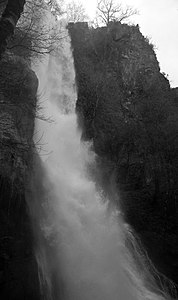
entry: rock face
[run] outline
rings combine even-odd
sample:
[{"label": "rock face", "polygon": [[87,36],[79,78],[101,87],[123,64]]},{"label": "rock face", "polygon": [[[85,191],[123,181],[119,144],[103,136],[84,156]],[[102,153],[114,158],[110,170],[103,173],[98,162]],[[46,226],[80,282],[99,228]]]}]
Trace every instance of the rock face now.
[{"label": "rock face", "polygon": [[20,58],[6,56],[0,62],[0,157],[0,251],[0,299],[9,299],[13,300],[18,299],[39,299],[39,289],[37,268],[33,252],[33,242],[31,226],[28,214],[28,209],[25,199],[25,189],[27,182],[28,171],[31,167],[33,143],[32,138],[34,126],[34,120],[36,108],[36,95],[38,83],[36,76]]},{"label": "rock face", "polygon": [[149,42],[141,33],[138,26],[131,26],[115,22],[117,23],[111,23],[109,27],[109,33],[111,34],[112,38],[116,43],[115,47],[120,55],[119,56],[118,61],[120,61],[120,66],[121,75],[123,82],[124,86],[128,89],[132,90],[140,84],[143,89],[148,89],[152,85],[156,78],[159,72],[159,65],[155,54],[153,50],[153,46],[149,44]]},{"label": "rock face", "polygon": [[122,206],[126,219],[135,229],[143,241],[150,256],[159,270],[178,283],[178,245],[176,236],[177,228],[176,216],[177,212],[176,200],[178,195],[177,181],[178,177],[178,160],[177,153],[178,143],[177,139],[178,119],[177,95],[176,90],[171,90],[168,79],[160,71],[153,45],[141,33],[138,26],[130,26],[115,22],[106,27],[93,29],[82,23],[70,24],[69,29],[72,41],[78,91],[77,111],[79,118],[79,122],[83,129],[83,138],[92,140],[95,151],[98,155],[97,162],[100,169],[100,181],[107,193],[111,193],[114,183],[121,200],[116,196],[112,197],[115,205]]}]

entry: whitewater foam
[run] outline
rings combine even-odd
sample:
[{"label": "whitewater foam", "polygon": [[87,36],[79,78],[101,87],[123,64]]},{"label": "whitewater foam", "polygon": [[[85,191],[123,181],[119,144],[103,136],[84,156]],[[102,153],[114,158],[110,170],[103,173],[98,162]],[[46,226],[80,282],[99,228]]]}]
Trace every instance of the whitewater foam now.
[{"label": "whitewater foam", "polygon": [[116,210],[108,214],[107,207],[107,199],[103,199],[103,194],[97,188],[95,183],[88,175],[87,169],[89,165],[94,163],[95,156],[90,149],[90,145],[86,143],[81,143],[81,134],[78,129],[77,118],[74,112],[74,104],[76,99],[75,76],[72,53],[70,49],[70,42],[69,38],[63,41],[63,46],[55,57],[47,57],[38,69],[39,83],[39,100],[42,107],[42,115],[51,122],[37,119],[34,138],[42,163],[38,163],[33,186],[33,201],[30,205],[36,233],[36,254],[44,299],[89,300],[118,300],[165,299],[160,295],[156,294],[145,287],[144,275],[135,264],[126,244],[128,238],[127,229],[120,215]]}]

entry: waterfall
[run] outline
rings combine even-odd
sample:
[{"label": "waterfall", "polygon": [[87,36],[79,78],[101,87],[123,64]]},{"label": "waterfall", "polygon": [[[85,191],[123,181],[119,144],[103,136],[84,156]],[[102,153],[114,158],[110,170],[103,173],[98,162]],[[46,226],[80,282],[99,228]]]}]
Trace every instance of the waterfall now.
[{"label": "waterfall", "polygon": [[42,63],[41,62],[36,70],[39,80],[39,104],[41,108],[39,114],[43,117],[36,120],[34,140],[40,159],[35,159],[32,189],[33,198],[29,203],[35,235],[35,251],[39,269],[39,274],[42,291],[42,299],[64,300],[118,300],[165,299],[163,294],[156,288],[149,272],[145,272],[144,267],[139,267],[129,249],[128,243],[134,245],[129,228],[124,222],[118,210],[108,211],[107,206],[109,199],[104,199],[102,191],[97,188],[96,184],[88,174],[88,167],[95,162],[95,155],[90,148],[90,143],[81,143],[81,133],[78,127],[75,112],[75,103],[77,96],[75,82],[75,73],[72,54],[70,47],[70,39],[66,38],[55,56],[46,56]]}]

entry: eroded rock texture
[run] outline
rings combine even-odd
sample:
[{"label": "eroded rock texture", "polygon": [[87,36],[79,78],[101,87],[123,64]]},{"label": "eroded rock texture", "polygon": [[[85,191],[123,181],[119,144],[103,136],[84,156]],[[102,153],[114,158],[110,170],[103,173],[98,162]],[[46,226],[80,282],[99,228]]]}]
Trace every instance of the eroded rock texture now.
[{"label": "eroded rock texture", "polygon": [[[178,142],[177,138],[178,122],[177,89],[171,89],[167,78],[160,72],[159,65],[154,50],[154,46],[141,33],[138,26],[134,26],[113,22],[107,27],[93,29],[88,27],[86,23],[69,24],[69,31],[71,36],[75,63],[78,92],[77,110],[79,118],[79,122],[83,129],[83,139],[92,140],[94,149],[98,155],[97,160],[100,171],[100,183],[110,195],[116,206],[121,207],[125,215],[125,219],[129,222],[139,235],[153,261],[159,270],[178,283],[177,273],[178,275],[177,210],[177,203],[178,191],[177,187],[178,171],[178,158],[177,154]],[[113,196],[113,187],[118,191]]]},{"label": "eroded rock texture", "polygon": [[32,138],[34,127],[34,120],[36,108],[36,95],[38,83],[36,76],[21,59],[13,56],[6,56],[0,62],[0,299],[18,300],[23,299],[39,299],[39,286],[37,268],[33,252],[33,242],[31,225],[28,213],[28,208],[25,199],[25,190],[27,183],[27,179],[28,171],[31,167],[33,145]]}]

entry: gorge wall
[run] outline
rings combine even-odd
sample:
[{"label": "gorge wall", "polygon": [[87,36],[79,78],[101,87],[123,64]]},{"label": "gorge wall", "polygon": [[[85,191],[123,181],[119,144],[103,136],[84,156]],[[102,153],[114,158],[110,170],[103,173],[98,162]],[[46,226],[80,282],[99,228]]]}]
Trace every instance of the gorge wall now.
[{"label": "gorge wall", "polygon": [[115,22],[106,27],[100,28],[89,28],[87,23],[72,23],[68,26],[72,41],[78,91],[77,109],[79,122],[83,129],[83,139],[92,140],[94,149],[97,154],[97,162],[100,173],[95,175],[107,194],[115,190],[113,198],[114,205],[119,206],[120,202],[127,222],[133,226],[146,248],[150,257],[161,272],[178,283],[178,244],[176,235],[177,229],[176,217],[177,213],[177,198],[178,194],[177,183],[178,174],[177,139],[178,119],[177,94],[176,89],[171,89],[168,79],[160,71],[153,45],[141,33],[138,26],[131,26]]},{"label": "gorge wall", "polygon": [[32,163],[33,141],[34,120],[36,111],[36,94],[38,85],[38,81],[35,74],[20,57],[6,54],[0,62],[0,299],[6,299],[17,300],[24,299],[39,299],[40,294],[39,291],[38,270],[33,252],[33,242],[32,231],[25,196],[25,190],[27,186],[27,181],[28,173]]},{"label": "gorge wall", "polygon": [[[177,138],[178,117],[177,96],[177,89],[171,89],[167,78],[160,72],[159,65],[153,47],[145,37],[141,34],[138,26],[130,26],[118,23],[113,23],[107,28],[92,29],[85,23],[69,24],[69,30],[72,41],[78,91],[78,99],[77,104],[78,120],[83,129],[83,139],[92,140],[94,149],[97,154],[97,166],[98,172],[91,170],[106,193],[113,194],[113,203],[117,206],[121,205],[126,221],[133,226],[146,248],[150,257],[158,269],[177,283],[178,266],[177,217],[177,197],[178,193],[177,184],[178,175]],[[25,191],[28,175],[32,165],[33,144],[32,139],[36,106],[36,94],[38,83],[36,76],[29,68],[22,59],[7,54],[0,62],[0,146],[0,254],[0,299],[40,299],[38,272],[33,252],[34,244],[25,196]]]}]

